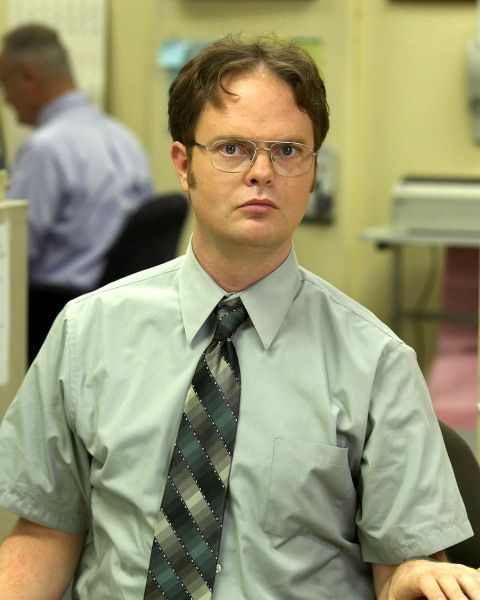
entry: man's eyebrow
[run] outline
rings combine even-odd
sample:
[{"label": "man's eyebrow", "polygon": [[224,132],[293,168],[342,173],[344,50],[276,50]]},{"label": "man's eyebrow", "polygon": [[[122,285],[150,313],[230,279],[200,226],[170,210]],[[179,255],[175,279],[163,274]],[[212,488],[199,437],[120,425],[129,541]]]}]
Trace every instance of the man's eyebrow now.
[{"label": "man's eyebrow", "polygon": [[211,142],[217,142],[215,141],[225,140],[229,141],[233,140],[238,141],[253,141],[252,139],[244,136],[232,134],[221,134],[211,138]]}]

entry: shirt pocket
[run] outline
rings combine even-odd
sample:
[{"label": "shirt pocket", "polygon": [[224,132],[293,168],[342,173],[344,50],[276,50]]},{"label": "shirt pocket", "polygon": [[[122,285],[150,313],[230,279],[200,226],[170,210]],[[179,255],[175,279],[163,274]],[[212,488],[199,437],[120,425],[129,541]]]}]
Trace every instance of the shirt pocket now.
[{"label": "shirt pocket", "polygon": [[345,538],[352,538],[356,535],[354,529],[356,506],[356,492],[351,475],[348,460],[348,449],[317,442],[282,437],[274,440],[273,455],[263,528],[266,532],[282,537],[308,533],[320,537],[326,541],[338,539],[339,535]]}]

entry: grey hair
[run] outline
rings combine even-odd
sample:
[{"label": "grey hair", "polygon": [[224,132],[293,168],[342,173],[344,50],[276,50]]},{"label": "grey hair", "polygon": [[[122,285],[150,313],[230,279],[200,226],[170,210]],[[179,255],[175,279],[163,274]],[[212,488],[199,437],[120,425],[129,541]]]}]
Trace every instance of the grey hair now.
[{"label": "grey hair", "polygon": [[65,78],[71,80],[73,79],[69,55],[58,34],[54,29],[42,24],[31,23],[20,26],[8,32],[3,38],[3,59],[13,67],[27,64],[32,65],[41,70],[45,78],[50,79]]}]

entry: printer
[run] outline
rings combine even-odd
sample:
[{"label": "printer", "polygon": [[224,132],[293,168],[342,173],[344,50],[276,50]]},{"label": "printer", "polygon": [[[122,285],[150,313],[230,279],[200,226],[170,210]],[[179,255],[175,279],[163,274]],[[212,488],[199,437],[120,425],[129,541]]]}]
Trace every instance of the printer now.
[{"label": "printer", "polygon": [[480,233],[480,179],[470,178],[440,178],[406,177],[395,184],[392,191],[392,202],[391,225],[392,229],[412,235],[447,235],[452,234],[470,236]]}]

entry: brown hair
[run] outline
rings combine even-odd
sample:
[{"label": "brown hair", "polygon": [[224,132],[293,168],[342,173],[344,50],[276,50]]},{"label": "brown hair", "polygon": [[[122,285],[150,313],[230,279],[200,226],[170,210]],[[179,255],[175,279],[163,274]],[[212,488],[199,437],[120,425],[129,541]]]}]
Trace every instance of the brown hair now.
[{"label": "brown hair", "polygon": [[291,86],[298,106],[308,114],[312,122],[314,133],[314,149],[318,150],[327,134],[329,126],[329,113],[324,84],[313,60],[308,53],[293,43],[281,41],[274,37],[261,37],[249,42],[233,36],[228,36],[215,42],[202,50],[181,69],[169,90],[169,129],[173,140],[182,142],[188,148],[193,144],[195,127],[206,103],[210,102],[216,106],[222,106],[221,93],[231,93],[223,86],[227,77],[252,72],[261,68],[266,69]]}]

